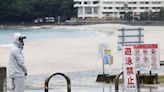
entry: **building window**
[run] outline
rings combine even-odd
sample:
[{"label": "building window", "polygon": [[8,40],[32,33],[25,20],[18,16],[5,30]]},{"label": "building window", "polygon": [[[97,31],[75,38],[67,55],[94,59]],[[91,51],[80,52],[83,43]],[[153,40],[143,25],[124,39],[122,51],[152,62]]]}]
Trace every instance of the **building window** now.
[{"label": "building window", "polygon": [[152,2],[152,4],[156,4],[156,2]]},{"label": "building window", "polygon": [[119,7],[116,7],[116,9],[119,9]]},{"label": "building window", "polygon": [[128,9],[132,9],[132,7],[128,7]]},{"label": "building window", "polygon": [[158,9],[156,7],[152,7],[152,9]]},{"label": "building window", "polygon": [[128,4],[133,4],[133,2],[128,2]]},{"label": "building window", "polygon": [[116,2],[116,4],[124,4],[124,2]]},{"label": "building window", "polygon": [[137,2],[128,2],[128,4],[137,4]]},{"label": "building window", "polygon": [[161,4],[161,2],[152,2],[152,4]]},{"label": "building window", "polygon": [[161,9],[161,7],[152,7],[152,9]]},{"label": "building window", "polygon": [[113,14],[113,12],[108,12],[109,14]]},{"label": "building window", "polygon": [[157,9],[161,9],[161,7],[157,7]]},{"label": "building window", "polygon": [[98,4],[100,2],[96,1],[93,1],[93,4]]},{"label": "building window", "polygon": [[119,14],[125,14],[125,12],[119,12]]},{"label": "building window", "polygon": [[144,2],[140,2],[140,4],[144,4]]},{"label": "building window", "polygon": [[104,14],[113,14],[113,12],[101,12]]},{"label": "building window", "polygon": [[144,7],[140,7],[140,9],[144,9]]},{"label": "building window", "polygon": [[121,7],[121,9],[124,9],[124,7]]},{"label": "building window", "polygon": [[84,4],[91,4],[91,2],[89,1],[85,1]]},{"label": "building window", "polygon": [[133,9],[136,9],[138,7],[133,7]]},{"label": "building window", "polygon": [[98,8],[96,7],[94,7],[94,14],[98,14]]},{"label": "building window", "polygon": [[108,1],[104,1],[103,4],[113,4],[113,2]]},{"label": "building window", "polygon": [[85,7],[85,14],[92,14],[92,7]]},{"label": "building window", "polygon": [[145,7],[145,9],[149,9],[149,7]]},{"label": "building window", "polygon": [[112,12],[104,12],[102,13],[106,16],[109,16],[114,13]]},{"label": "building window", "polygon": [[157,2],[157,4],[161,4],[161,2]]},{"label": "building window", "polygon": [[107,9],[107,7],[102,7],[105,9]]},{"label": "building window", "polygon": [[149,4],[149,2],[145,2],[145,4]]},{"label": "building window", "polygon": [[112,7],[104,7],[104,9],[112,9]]},{"label": "building window", "polygon": [[74,2],[77,4],[81,4],[81,2],[77,1],[78,2]]},{"label": "building window", "polygon": [[83,11],[82,7],[79,7],[78,10],[78,15],[82,15]]},{"label": "building window", "polygon": [[108,7],[108,9],[112,9],[112,7]]}]

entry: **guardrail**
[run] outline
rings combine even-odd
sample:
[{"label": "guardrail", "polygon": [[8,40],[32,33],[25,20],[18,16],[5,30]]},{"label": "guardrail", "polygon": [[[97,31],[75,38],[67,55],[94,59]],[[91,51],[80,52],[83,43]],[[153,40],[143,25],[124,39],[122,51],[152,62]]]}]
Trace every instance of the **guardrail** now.
[{"label": "guardrail", "polygon": [[53,74],[45,80],[45,84],[44,88],[45,92],[48,92],[49,90],[49,82],[51,78],[57,75],[61,75],[62,76],[66,79],[67,83],[67,92],[71,92],[71,82],[69,77],[62,73],[57,73]]},{"label": "guardrail", "polygon": [[[115,79],[115,92],[119,92],[119,78],[122,74],[123,76],[123,72],[122,72],[116,76]],[[139,80],[139,76],[140,75],[136,74],[137,78],[137,85],[138,89],[137,92],[140,92]]]},{"label": "guardrail", "polygon": [[164,66],[164,60],[162,60],[161,62],[160,60],[160,65]]}]

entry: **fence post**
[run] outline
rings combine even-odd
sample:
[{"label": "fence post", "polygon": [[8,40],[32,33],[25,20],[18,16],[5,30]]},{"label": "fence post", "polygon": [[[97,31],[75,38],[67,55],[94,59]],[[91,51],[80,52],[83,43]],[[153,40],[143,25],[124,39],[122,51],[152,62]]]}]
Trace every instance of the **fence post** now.
[{"label": "fence post", "polygon": [[[119,77],[124,73],[122,72],[115,77],[115,92],[119,92]],[[138,88],[137,92],[140,92],[140,85],[138,84],[140,84],[139,80],[139,76],[140,75],[136,74],[137,78],[137,88]]]},{"label": "fence post", "polygon": [[0,92],[7,92],[6,79],[6,67],[0,67]]},{"label": "fence post", "polygon": [[115,92],[119,92],[119,78],[123,73],[122,71],[120,74],[115,77]]}]

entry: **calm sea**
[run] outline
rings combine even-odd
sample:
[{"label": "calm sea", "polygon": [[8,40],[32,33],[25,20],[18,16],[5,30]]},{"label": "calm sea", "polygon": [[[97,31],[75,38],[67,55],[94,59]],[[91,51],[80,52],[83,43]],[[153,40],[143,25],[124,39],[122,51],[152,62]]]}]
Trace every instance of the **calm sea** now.
[{"label": "calm sea", "polygon": [[41,28],[19,28],[15,29],[0,29],[0,45],[5,44],[5,45],[8,44],[12,44],[13,40],[13,34],[17,32],[21,33],[27,37],[27,40],[25,41],[34,41],[38,40],[53,39],[68,38],[72,38],[87,37],[93,37],[97,36],[97,32],[89,31],[75,31],[74,29],[62,28],[45,28],[47,29]]}]

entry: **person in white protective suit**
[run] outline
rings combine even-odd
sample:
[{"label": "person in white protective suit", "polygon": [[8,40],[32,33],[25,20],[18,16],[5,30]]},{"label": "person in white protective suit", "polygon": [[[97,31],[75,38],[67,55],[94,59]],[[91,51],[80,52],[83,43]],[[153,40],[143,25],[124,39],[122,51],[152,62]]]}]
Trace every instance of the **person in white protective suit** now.
[{"label": "person in white protective suit", "polygon": [[22,53],[22,52],[24,45],[24,41],[22,40],[26,39],[26,37],[19,33],[15,33],[14,36],[14,43],[12,49],[11,47],[11,52],[9,60],[8,73],[9,71],[9,79],[10,77],[12,81],[13,91],[16,92],[24,92],[24,82],[25,78],[27,75],[27,70],[24,63],[24,57]]}]

